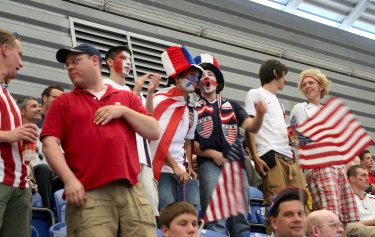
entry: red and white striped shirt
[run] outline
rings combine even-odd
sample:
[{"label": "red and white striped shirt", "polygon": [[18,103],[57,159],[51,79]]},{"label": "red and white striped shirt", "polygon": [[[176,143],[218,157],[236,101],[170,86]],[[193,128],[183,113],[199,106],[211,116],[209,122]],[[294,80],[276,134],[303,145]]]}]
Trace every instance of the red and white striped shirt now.
[{"label": "red and white striped shirt", "polygon": [[[22,143],[20,140],[19,142],[9,143],[0,143],[0,182],[6,184],[10,186],[22,188],[30,187],[28,181],[27,183],[28,166],[24,163],[22,155]],[[10,131],[21,125],[22,123],[20,112],[18,107],[15,101],[10,94],[6,88],[0,88],[0,131]]]}]

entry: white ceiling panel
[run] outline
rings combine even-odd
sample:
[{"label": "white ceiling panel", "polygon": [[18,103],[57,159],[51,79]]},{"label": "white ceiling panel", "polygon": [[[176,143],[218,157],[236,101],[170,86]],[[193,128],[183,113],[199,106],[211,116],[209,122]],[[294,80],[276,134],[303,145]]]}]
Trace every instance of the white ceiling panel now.
[{"label": "white ceiling panel", "polygon": [[334,27],[367,37],[375,40],[375,0],[248,0],[254,2],[255,2],[296,15]]}]

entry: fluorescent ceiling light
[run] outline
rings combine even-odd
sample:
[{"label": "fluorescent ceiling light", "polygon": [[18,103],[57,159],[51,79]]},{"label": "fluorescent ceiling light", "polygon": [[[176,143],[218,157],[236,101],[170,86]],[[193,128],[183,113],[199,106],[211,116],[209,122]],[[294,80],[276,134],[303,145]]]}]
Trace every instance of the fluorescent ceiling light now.
[{"label": "fluorescent ceiling light", "polygon": [[284,50],[282,48],[274,46],[269,44],[263,43],[261,39],[253,39],[249,37],[244,38],[238,35],[234,35],[226,33],[211,29],[207,29],[206,28],[204,37],[207,38],[224,42],[252,50],[272,55],[279,57],[281,56]]},{"label": "fluorescent ceiling light", "polygon": [[340,72],[347,75],[351,75],[353,68],[351,67],[335,63],[334,62],[333,60],[317,58],[318,57],[313,57],[308,55],[297,52],[286,50],[284,54],[284,58],[288,59],[302,63],[305,63],[319,68],[323,68],[331,70],[338,72]]},{"label": "fluorescent ceiling light", "polygon": [[203,28],[201,26],[191,23],[186,20],[182,19],[178,21],[176,19],[167,17],[162,15],[155,14],[154,12],[150,12],[132,7],[131,5],[119,4],[111,2],[108,2],[105,11],[112,13],[114,13],[125,16],[144,21],[154,24],[156,24],[170,28],[190,33],[197,35],[201,32]]},{"label": "fluorescent ceiling light", "polygon": [[85,5],[93,7],[100,9],[102,9],[105,2],[104,0],[70,0],[70,2],[74,2]]},{"label": "fluorescent ceiling light", "polygon": [[354,70],[352,75],[356,77],[367,79],[373,81],[375,81],[374,75],[373,73],[361,70],[356,69]]}]

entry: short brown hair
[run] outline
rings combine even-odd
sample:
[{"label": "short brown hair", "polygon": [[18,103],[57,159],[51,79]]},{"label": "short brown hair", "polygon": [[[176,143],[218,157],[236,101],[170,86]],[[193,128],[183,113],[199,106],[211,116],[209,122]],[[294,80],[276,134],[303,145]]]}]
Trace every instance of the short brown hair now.
[{"label": "short brown hair", "polygon": [[187,214],[191,214],[197,217],[198,220],[198,215],[197,211],[193,205],[187,202],[176,202],[168,205],[164,208],[163,209],[160,214],[160,225],[164,225],[168,228],[170,228],[170,223],[178,216],[187,213]]},{"label": "short brown hair", "polygon": [[0,45],[7,44],[12,48],[15,46],[15,40],[19,39],[18,38],[16,35],[6,30],[0,29]]},{"label": "short brown hair", "polygon": [[351,176],[355,177],[356,175],[357,177],[358,171],[356,170],[360,169],[367,170],[367,168],[365,166],[361,165],[354,165],[350,167],[347,171],[347,177],[349,178]]},{"label": "short brown hair", "polygon": [[[259,76],[261,83],[262,86],[271,82],[274,80],[277,80],[283,77],[283,74],[287,74],[288,73],[288,69],[286,65],[282,63],[278,60],[273,59],[269,59],[262,64],[259,70]],[[275,74],[274,72],[275,69]]]},{"label": "short brown hair", "polygon": [[108,64],[107,65],[107,60],[110,59],[114,60],[116,56],[117,56],[119,52],[123,51],[128,52],[131,57],[132,55],[132,54],[130,50],[127,46],[123,45],[124,46],[115,46],[110,48],[107,52],[105,56],[105,60],[106,66],[110,71]]},{"label": "short brown hair", "polygon": [[365,150],[363,151],[358,155],[361,161],[363,161],[365,154],[370,153],[372,153],[368,150]]},{"label": "short brown hair", "polygon": [[44,96],[50,96],[52,90],[54,89],[64,92],[64,88],[59,85],[51,85],[44,89],[41,95],[42,99],[42,104],[44,104],[43,97]]}]

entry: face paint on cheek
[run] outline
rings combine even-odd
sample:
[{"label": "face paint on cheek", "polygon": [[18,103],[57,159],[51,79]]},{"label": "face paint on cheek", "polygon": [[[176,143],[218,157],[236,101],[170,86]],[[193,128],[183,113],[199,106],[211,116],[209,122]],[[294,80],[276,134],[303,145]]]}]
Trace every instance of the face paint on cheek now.
[{"label": "face paint on cheek", "polygon": [[117,73],[121,74],[128,75],[130,71],[130,64],[131,66],[130,56],[128,52],[124,51],[122,51],[115,57],[114,62],[114,68]]},{"label": "face paint on cheek", "polygon": [[212,80],[206,77],[205,79],[204,77],[204,79],[200,81],[199,85],[201,90],[202,90],[206,93],[211,93],[215,91],[216,91],[217,86],[217,82],[214,80]]},{"label": "face paint on cheek", "polygon": [[124,64],[123,55],[121,51],[116,57],[114,60],[114,68],[117,73],[122,74],[123,74],[124,68]]},{"label": "face paint on cheek", "polygon": [[180,84],[183,90],[189,93],[194,92],[196,88],[196,84],[193,83],[196,83],[198,80],[198,76],[189,76],[189,77],[181,79],[179,80],[181,81]]}]

